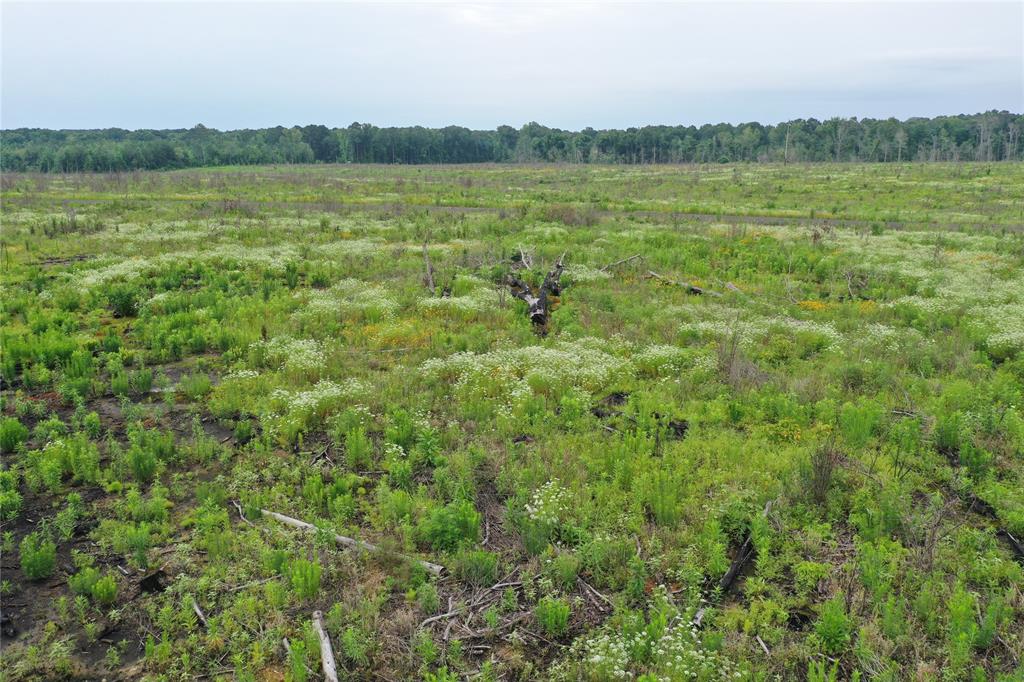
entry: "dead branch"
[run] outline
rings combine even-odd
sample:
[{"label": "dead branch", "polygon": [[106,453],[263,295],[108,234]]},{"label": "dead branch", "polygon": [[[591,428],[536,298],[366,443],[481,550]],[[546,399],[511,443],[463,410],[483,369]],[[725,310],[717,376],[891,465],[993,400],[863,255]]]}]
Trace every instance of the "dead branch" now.
[{"label": "dead branch", "polygon": [[[311,532],[316,532],[317,528],[312,524],[270,510],[262,509],[262,514],[269,516],[287,525]],[[381,549],[374,544],[340,535],[335,533],[333,537],[336,543],[345,547],[363,549],[373,552],[377,552]],[[425,569],[437,576],[444,571],[444,566],[406,556],[399,555],[409,560],[419,562]]]},{"label": "dead branch", "polygon": [[528,253],[524,251],[521,245],[518,246],[519,254],[519,260],[518,262],[520,267],[528,269],[532,269],[533,265],[532,258]]},{"label": "dead branch", "polygon": [[451,611],[431,617],[426,619],[420,623],[420,629],[431,623],[434,622],[450,618],[461,613],[462,609],[453,609]]},{"label": "dead branch", "polygon": [[232,499],[232,503],[235,507],[239,515],[240,519],[249,525],[253,525],[252,522],[247,519],[244,514],[241,505],[236,501]]},{"label": "dead branch", "polygon": [[207,618],[199,606],[196,600],[193,598],[191,602],[193,610],[202,624],[204,628],[208,628]]},{"label": "dead branch", "polygon": [[755,638],[758,643],[764,652],[767,657],[771,655],[769,650],[765,643],[759,635],[756,635]]},{"label": "dead branch", "polygon": [[597,597],[610,606],[613,605],[610,599],[604,595],[595,588],[581,578],[578,578],[579,582],[587,589]]},{"label": "dead branch", "polygon": [[1004,528],[998,528],[996,534],[1002,537],[1010,544],[1013,549],[1019,562],[1020,561],[1024,560],[1024,545],[1012,534]]},{"label": "dead branch", "polygon": [[643,256],[639,254],[634,255],[614,262],[604,266],[598,271],[606,272],[610,269],[623,264],[630,262],[634,260],[639,259],[643,260]]},{"label": "dead branch", "polygon": [[337,670],[330,639],[323,621],[322,612],[318,610],[312,613],[313,626],[318,636],[320,643],[322,668],[326,682],[338,682]]},{"label": "dead branch", "polygon": [[581,578],[577,577],[578,582],[582,590],[594,606],[600,611],[605,611],[607,607],[596,599],[599,598],[609,606],[612,606],[612,602]]}]

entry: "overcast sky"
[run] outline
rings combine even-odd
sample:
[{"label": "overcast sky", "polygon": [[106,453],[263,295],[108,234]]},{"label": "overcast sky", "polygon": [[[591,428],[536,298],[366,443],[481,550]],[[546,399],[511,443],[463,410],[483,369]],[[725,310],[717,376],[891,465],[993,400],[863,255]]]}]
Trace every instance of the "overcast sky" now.
[{"label": "overcast sky", "polygon": [[752,121],[773,122],[799,117],[912,117],[1003,109],[1024,112],[1024,2],[714,3],[377,4],[236,2],[3,2],[0,6],[2,26],[2,89],[0,123],[3,127],[98,128],[181,128],[200,123],[222,129],[317,123],[342,127],[356,121],[385,125],[463,125],[481,129],[533,121],[568,129]]}]

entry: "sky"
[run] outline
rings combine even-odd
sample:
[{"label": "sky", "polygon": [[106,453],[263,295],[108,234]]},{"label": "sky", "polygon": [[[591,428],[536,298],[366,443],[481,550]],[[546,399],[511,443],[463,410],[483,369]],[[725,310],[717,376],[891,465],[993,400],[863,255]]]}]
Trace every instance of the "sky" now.
[{"label": "sky", "polygon": [[480,130],[532,122],[569,129],[759,121],[765,123],[808,117],[902,118],[997,110],[1024,111],[1024,2],[633,2],[457,3],[219,2],[18,2],[0,0],[0,125],[4,128],[185,128],[200,123],[220,130],[320,123],[337,128],[359,121],[380,125],[462,125]]}]

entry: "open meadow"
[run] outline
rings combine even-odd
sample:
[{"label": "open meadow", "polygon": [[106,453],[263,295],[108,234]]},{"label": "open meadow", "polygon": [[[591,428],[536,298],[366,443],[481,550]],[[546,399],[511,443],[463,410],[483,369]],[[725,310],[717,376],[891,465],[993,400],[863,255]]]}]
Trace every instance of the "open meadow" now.
[{"label": "open meadow", "polygon": [[1024,163],[650,166],[285,166],[81,175],[4,174],[0,252],[2,611],[0,679],[319,680],[329,650],[341,679],[422,680],[1024,680]]}]

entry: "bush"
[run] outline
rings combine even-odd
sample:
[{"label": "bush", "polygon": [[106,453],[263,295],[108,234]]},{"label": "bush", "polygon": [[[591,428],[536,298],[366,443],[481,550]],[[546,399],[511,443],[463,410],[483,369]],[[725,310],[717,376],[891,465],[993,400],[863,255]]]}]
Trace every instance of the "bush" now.
[{"label": "bush", "polygon": [[78,595],[91,595],[93,588],[100,579],[101,575],[100,571],[96,568],[92,566],[86,566],[74,575],[69,577],[69,586],[74,593]]},{"label": "bush", "polygon": [[845,403],[840,410],[839,419],[840,428],[845,442],[853,449],[859,449],[865,447],[870,439],[875,433],[883,417],[884,409],[880,404],[872,400],[863,399],[855,403]]},{"label": "bush", "polygon": [[416,593],[416,599],[420,609],[426,614],[433,614],[440,608],[440,601],[437,589],[432,583],[424,583],[417,588]]},{"label": "bush", "polygon": [[33,533],[26,536],[20,544],[20,560],[22,569],[28,579],[33,580],[39,580],[49,577],[53,573],[56,562],[56,547],[55,543],[43,537],[38,533]]},{"label": "bush", "polygon": [[135,315],[138,309],[138,291],[132,286],[123,284],[110,287],[107,293],[108,305],[115,317],[130,317]]},{"label": "bush", "polygon": [[385,437],[387,441],[398,445],[408,452],[414,444],[416,436],[415,424],[411,416],[405,410],[398,410],[392,415],[391,424],[385,429]]},{"label": "bush", "polygon": [[132,391],[137,394],[144,394],[149,393],[152,388],[153,382],[153,373],[151,369],[147,368],[143,368],[130,373],[129,378],[129,383]]},{"label": "bush", "polygon": [[17,418],[11,417],[0,418],[0,453],[10,453],[27,440],[29,435],[29,431]]},{"label": "bush", "polygon": [[91,439],[98,439],[102,434],[102,423],[99,415],[95,412],[90,412],[82,418],[81,427],[84,433]]},{"label": "bush", "polygon": [[308,672],[306,662],[306,644],[302,639],[291,642],[288,663],[291,682],[306,682],[308,679]]},{"label": "bush", "polygon": [[132,474],[139,483],[146,483],[153,479],[157,470],[159,462],[155,454],[150,450],[140,445],[135,444],[129,449],[126,455],[126,459]]},{"label": "bush", "polygon": [[240,444],[244,444],[251,440],[254,432],[252,422],[247,419],[242,419],[236,423],[233,431],[233,435],[236,441]]},{"label": "bush", "polygon": [[290,584],[298,596],[303,599],[311,599],[317,595],[320,585],[322,569],[318,562],[301,559],[292,560],[288,571]]},{"label": "bush", "polygon": [[581,561],[572,553],[565,552],[559,554],[552,559],[548,567],[551,578],[562,590],[571,590],[576,584]]},{"label": "bush", "polygon": [[180,380],[177,388],[179,392],[194,402],[199,400],[211,391],[212,387],[212,383],[208,375],[201,373],[195,373],[183,376]]},{"label": "bush", "polygon": [[815,625],[815,636],[824,653],[831,655],[839,655],[843,652],[851,640],[854,623],[846,611],[843,594],[838,594],[822,606],[818,620]]},{"label": "bush", "polygon": [[534,608],[534,614],[539,624],[547,635],[553,637],[559,637],[567,633],[570,608],[568,602],[563,599],[543,597]]},{"label": "bush", "polygon": [[116,600],[118,588],[117,583],[113,576],[107,575],[95,582],[91,589],[91,594],[93,598],[98,604],[106,606],[113,604]]},{"label": "bush", "polygon": [[466,544],[475,543],[479,538],[479,527],[481,518],[471,502],[463,500],[451,503],[443,507],[435,509],[421,524],[421,534],[424,539],[433,549],[441,551],[453,551]]},{"label": "bush", "polygon": [[461,579],[477,587],[494,584],[497,579],[498,555],[484,550],[462,551],[456,558],[454,567],[456,575]]},{"label": "bush", "polygon": [[152,543],[150,523],[144,522],[137,524],[124,524],[115,531],[113,542],[115,549],[120,552],[131,554],[133,561],[140,567],[145,569],[148,565],[148,550]]},{"label": "bush", "polygon": [[110,384],[111,382],[111,392],[116,396],[121,397],[128,396],[131,389],[129,375],[122,370],[116,372],[111,375]]},{"label": "bush", "polygon": [[78,433],[71,439],[64,441],[63,447],[66,469],[71,472],[76,481],[84,483],[97,483],[100,477],[100,455],[97,445],[92,443],[84,433]]},{"label": "bush", "polygon": [[19,491],[19,477],[17,472],[8,470],[9,471],[0,471],[0,521],[11,521],[17,518],[20,513],[22,505],[22,497]]},{"label": "bush", "polygon": [[372,443],[362,428],[356,427],[346,433],[345,440],[345,446],[346,460],[350,469],[357,471],[366,470],[372,468],[373,456],[373,447]]},{"label": "bush", "polygon": [[657,471],[646,477],[642,483],[642,495],[647,508],[657,525],[668,526],[676,525],[681,516],[678,500],[680,484],[671,474],[663,471]]}]

